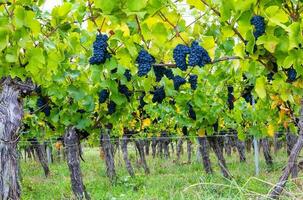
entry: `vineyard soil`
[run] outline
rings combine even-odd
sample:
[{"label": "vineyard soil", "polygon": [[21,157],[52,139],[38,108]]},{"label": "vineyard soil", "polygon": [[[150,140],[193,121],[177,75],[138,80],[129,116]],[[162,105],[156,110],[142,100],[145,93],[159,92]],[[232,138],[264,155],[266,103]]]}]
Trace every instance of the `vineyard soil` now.
[{"label": "vineyard soil", "polygon": [[[181,156],[179,165],[172,161],[177,158],[175,154],[167,160],[158,158],[153,159],[151,154],[146,158],[150,171],[150,175],[145,175],[143,168],[136,165],[136,154],[132,143],[129,148],[129,156],[134,168],[136,176],[132,178],[129,176],[124,165],[123,156],[116,154],[115,161],[118,180],[115,186],[111,186],[110,182],[106,175],[106,170],[104,161],[99,158],[99,148],[83,148],[85,162],[81,162],[81,168],[83,175],[84,184],[92,199],[99,200],[115,199],[128,200],[166,200],[171,199],[175,200],[224,199],[256,199],[256,196],[264,200],[269,191],[278,180],[282,170],[287,162],[286,150],[282,149],[275,155],[273,154],[274,165],[269,169],[266,164],[264,157],[260,158],[260,164],[261,172],[258,177],[254,177],[254,162],[252,153],[247,153],[246,163],[240,163],[237,152],[233,152],[231,157],[226,156],[226,163],[234,179],[228,180],[222,177],[216,158],[213,152],[210,154],[214,175],[206,175],[202,163],[196,162],[196,156],[193,156],[191,164],[187,164],[187,156],[186,152]],[[21,159],[22,181],[22,189],[23,195],[22,199],[26,200],[33,199],[47,200],[56,199],[73,199],[70,183],[68,168],[65,161],[56,161],[50,165],[50,176],[46,179],[39,163],[34,161],[26,162]],[[286,191],[282,194],[281,199],[303,199],[303,172],[300,171],[297,180],[286,183]],[[197,149],[194,144],[193,149]]]}]

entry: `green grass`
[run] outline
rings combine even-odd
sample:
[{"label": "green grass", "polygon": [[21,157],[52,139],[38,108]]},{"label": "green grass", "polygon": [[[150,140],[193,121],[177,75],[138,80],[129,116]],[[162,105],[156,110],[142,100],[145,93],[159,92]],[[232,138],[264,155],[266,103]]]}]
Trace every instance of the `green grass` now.
[{"label": "green grass", "polygon": [[[247,163],[239,163],[237,153],[233,153],[232,157],[226,157],[228,167],[234,178],[233,180],[227,180],[222,177],[216,159],[213,154],[211,155],[212,165],[214,171],[214,175],[206,175],[201,163],[195,162],[196,157],[193,153],[193,163],[189,164],[182,164],[178,165],[172,161],[175,157],[167,160],[158,158],[154,159],[149,155],[148,162],[151,171],[151,175],[144,175],[143,169],[136,166],[135,161],[136,156],[134,150],[130,153],[136,173],[136,178],[129,177],[122,161],[122,156],[116,156],[116,169],[118,177],[117,183],[112,187],[106,175],[104,162],[99,157],[99,153],[98,148],[84,148],[84,154],[85,162],[81,163],[82,172],[85,185],[93,200],[101,200],[105,199],[116,200],[165,200],[169,199],[173,200],[224,199],[265,199],[266,195],[274,183],[276,183],[287,160],[283,150],[274,156],[274,165],[272,169],[268,169],[264,161],[263,157],[260,157],[260,165],[261,171],[259,177],[254,177],[254,162],[252,153],[247,154]],[[50,165],[51,175],[47,178],[44,177],[42,169],[38,163],[34,161],[28,162],[21,161],[22,179],[22,199],[48,200],[49,199],[73,199],[71,191],[68,168],[65,162],[56,162]],[[301,172],[297,181],[288,183],[282,199],[303,199],[303,173]],[[186,161],[186,155],[184,154],[182,159]]]}]

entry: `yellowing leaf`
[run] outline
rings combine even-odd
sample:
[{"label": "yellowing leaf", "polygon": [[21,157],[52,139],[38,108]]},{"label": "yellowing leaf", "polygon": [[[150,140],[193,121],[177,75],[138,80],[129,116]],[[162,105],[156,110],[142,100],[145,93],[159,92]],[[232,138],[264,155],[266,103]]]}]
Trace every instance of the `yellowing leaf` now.
[{"label": "yellowing leaf", "polygon": [[200,128],[198,131],[198,136],[200,137],[204,137],[205,135],[205,129]]},{"label": "yellowing leaf", "polygon": [[205,7],[205,5],[201,2],[203,1],[191,0],[187,0],[187,3],[192,6],[193,6],[198,9],[202,11],[204,11]]},{"label": "yellowing leaf", "polygon": [[274,133],[275,129],[274,131],[274,126],[271,124],[270,123],[267,127],[267,133],[270,137],[274,137]]},{"label": "yellowing leaf", "polygon": [[263,75],[262,77],[259,77],[256,81],[255,90],[258,96],[262,99],[264,99],[266,96],[266,92],[265,87],[266,79]]},{"label": "yellowing leaf", "polygon": [[147,119],[144,119],[142,123],[142,127],[145,128],[145,127],[149,127],[151,123],[151,121],[148,117]]}]

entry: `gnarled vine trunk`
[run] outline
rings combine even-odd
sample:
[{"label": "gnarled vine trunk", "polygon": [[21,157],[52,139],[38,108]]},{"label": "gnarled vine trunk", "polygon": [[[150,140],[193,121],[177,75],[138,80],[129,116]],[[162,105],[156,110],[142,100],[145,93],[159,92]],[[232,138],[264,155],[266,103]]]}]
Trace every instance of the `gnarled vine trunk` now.
[{"label": "gnarled vine trunk", "polygon": [[114,157],[114,152],[113,145],[111,144],[109,132],[110,132],[110,129],[102,129],[101,132],[100,141],[101,147],[104,153],[105,163],[106,165],[107,175],[112,183],[115,183],[117,178],[116,175]]},{"label": "gnarled vine trunk", "polygon": [[183,144],[183,138],[182,137],[178,139],[176,150],[177,154],[177,162],[181,161],[180,160],[181,153]]},{"label": "gnarled vine trunk", "polygon": [[156,137],[152,137],[152,145],[151,143],[152,149],[152,157],[155,158],[156,154],[157,140],[157,138]]},{"label": "gnarled vine trunk", "polygon": [[210,160],[209,156],[209,152],[207,146],[207,141],[206,137],[198,137],[199,149],[201,156],[202,156],[203,164],[205,171],[207,174],[211,174],[213,172],[212,169]]},{"label": "gnarled vine trunk", "polygon": [[149,170],[145,156],[144,147],[144,141],[140,139],[139,139],[135,141],[135,144],[138,150],[140,158],[140,162],[144,169],[145,173],[145,174],[149,174],[150,172],[150,170]]},{"label": "gnarled vine trunk", "polygon": [[262,147],[265,160],[268,167],[271,167],[273,165],[273,161],[270,153],[270,148],[268,138],[263,138],[262,140],[261,138],[261,143]]},{"label": "gnarled vine trunk", "polygon": [[127,170],[131,177],[134,177],[135,175],[134,171],[128,156],[128,150],[127,146],[129,139],[125,134],[122,138],[122,143],[121,145],[123,157],[126,167]]},{"label": "gnarled vine trunk", "polygon": [[188,161],[186,162],[191,163],[192,148],[192,143],[190,139],[187,139],[187,155]]},{"label": "gnarled vine trunk", "polygon": [[12,199],[16,200],[20,199],[21,190],[20,187],[18,171],[19,171],[18,158],[17,152],[18,132],[21,122],[23,115],[23,107],[22,102],[18,102],[19,92],[14,86],[9,83],[3,85],[2,90],[0,94],[0,170],[1,174],[0,179],[0,199],[3,200]]},{"label": "gnarled vine trunk", "polygon": [[283,173],[279,180],[279,181],[271,191],[269,197],[271,198],[278,199],[284,188],[288,178],[289,178],[290,174],[292,171],[297,162],[297,157],[298,157],[303,146],[303,99],[301,99],[301,105],[300,116],[298,125],[299,129],[299,135],[297,141],[295,145],[292,149],[289,157],[287,165],[284,169]]},{"label": "gnarled vine trunk", "polygon": [[47,159],[46,158],[46,154],[45,150],[41,144],[39,144],[39,142],[36,137],[29,139],[29,141],[33,147],[35,151],[39,161],[44,171],[45,176],[48,177],[48,176],[50,172],[48,165]]},{"label": "gnarled vine trunk", "polygon": [[89,194],[87,192],[83,183],[81,170],[80,165],[80,142],[79,137],[74,127],[68,127],[65,134],[64,139],[64,141],[66,148],[67,163],[69,168],[71,181],[72,188],[73,192],[77,199],[82,199],[84,198],[89,200],[90,198]]}]

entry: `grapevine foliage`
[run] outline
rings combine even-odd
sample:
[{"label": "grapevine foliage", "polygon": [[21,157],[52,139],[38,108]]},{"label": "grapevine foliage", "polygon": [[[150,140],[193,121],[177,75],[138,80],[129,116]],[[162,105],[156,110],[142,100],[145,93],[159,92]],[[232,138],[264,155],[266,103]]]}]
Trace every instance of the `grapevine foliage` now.
[{"label": "grapevine foliage", "polygon": [[173,51],[173,57],[177,67],[183,71],[185,71],[187,70],[187,66],[186,59],[187,56],[190,52],[190,48],[187,46],[180,44],[178,44]]},{"label": "grapevine foliage", "polygon": [[193,90],[196,90],[197,88],[197,80],[198,76],[194,74],[192,74],[189,76],[189,80],[188,80],[191,86],[192,91]]},{"label": "grapevine foliage", "polygon": [[140,96],[139,101],[140,103],[139,108],[143,109],[146,104],[148,104],[144,101],[145,93],[144,91],[143,94]]},{"label": "grapevine foliage", "polygon": [[176,76],[175,76],[173,80],[174,84],[174,88],[175,90],[179,90],[180,86],[186,83],[186,80],[182,77],[178,75]]},{"label": "grapevine foliage", "polygon": [[154,103],[156,102],[159,103],[163,103],[161,102],[165,99],[166,95],[164,90],[164,86],[162,86],[157,88],[152,92],[153,94],[152,102]]},{"label": "grapevine foliage", "polygon": [[251,22],[252,26],[253,24],[255,28],[254,34],[253,32],[255,38],[258,39],[258,37],[262,36],[265,32],[265,25],[264,18],[261,16],[255,15],[257,16],[253,16],[250,22]]},{"label": "grapevine foliage", "polygon": [[147,73],[151,70],[152,64],[156,63],[155,62],[155,58],[146,51],[147,50],[142,49],[139,53],[137,58],[136,61],[139,66],[138,72],[138,76],[140,77],[149,74]]},{"label": "grapevine foliage", "polygon": [[209,56],[207,51],[202,47],[201,47],[197,41],[193,41],[191,46],[190,51],[188,62],[190,66],[197,66],[202,67],[206,64],[211,62],[211,60]]},{"label": "grapevine foliage", "polygon": [[108,51],[107,52],[108,43],[107,45],[108,37],[107,35],[99,34],[98,34],[94,43],[93,44],[93,56],[89,59],[90,64],[101,64],[105,63],[106,59],[110,58],[111,57]]}]

